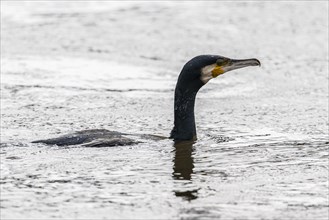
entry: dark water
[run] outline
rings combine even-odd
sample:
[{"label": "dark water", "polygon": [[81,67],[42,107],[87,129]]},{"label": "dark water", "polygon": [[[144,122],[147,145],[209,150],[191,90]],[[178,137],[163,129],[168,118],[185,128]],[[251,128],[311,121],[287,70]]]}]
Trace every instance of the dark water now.
[{"label": "dark water", "polygon": [[[235,3],[219,2],[173,4],[169,2],[136,4],[89,3],[88,7],[74,2],[12,3],[1,3],[2,21],[1,36],[1,219],[73,218],[82,219],[146,219],[206,219],[210,218],[233,219],[328,219],[328,2]],[[85,129],[102,128],[123,132],[168,135],[173,125],[173,91],[178,74],[183,64],[194,55],[212,53],[237,58],[258,57],[263,67],[238,70],[214,79],[199,92],[196,103],[198,142],[175,146],[170,140],[152,141],[127,147],[95,148],[43,146],[28,143],[33,140]]]}]

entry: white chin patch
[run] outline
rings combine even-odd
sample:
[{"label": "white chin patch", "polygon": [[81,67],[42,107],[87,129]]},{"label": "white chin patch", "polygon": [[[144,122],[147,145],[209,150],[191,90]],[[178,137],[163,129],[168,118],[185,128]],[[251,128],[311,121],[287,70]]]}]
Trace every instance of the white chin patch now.
[{"label": "white chin patch", "polygon": [[214,69],[216,65],[217,64],[212,64],[207,66],[206,66],[201,69],[201,75],[200,80],[205,84],[211,79],[213,78],[212,73],[212,72]]}]

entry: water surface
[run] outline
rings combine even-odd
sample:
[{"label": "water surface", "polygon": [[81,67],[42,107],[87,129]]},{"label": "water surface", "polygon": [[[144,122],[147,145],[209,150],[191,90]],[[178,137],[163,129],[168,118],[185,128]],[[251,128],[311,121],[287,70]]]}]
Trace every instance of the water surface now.
[{"label": "water surface", "polygon": [[[64,218],[91,219],[212,219],[328,219],[328,3],[324,2],[268,2],[264,3],[252,2],[157,3],[89,3],[83,7],[80,2],[1,2],[1,219],[60,219]],[[106,129],[124,132],[168,136],[173,124],[173,92],[179,72],[186,61],[199,54],[219,54],[234,58],[256,57],[262,61],[262,68],[248,68],[231,72],[213,80],[199,92],[196,103],[198,142],[175,146],[171,140],[151,141],[127,147],[92,148],[47,146],[29,143],[34,140],[86,129]]]}]

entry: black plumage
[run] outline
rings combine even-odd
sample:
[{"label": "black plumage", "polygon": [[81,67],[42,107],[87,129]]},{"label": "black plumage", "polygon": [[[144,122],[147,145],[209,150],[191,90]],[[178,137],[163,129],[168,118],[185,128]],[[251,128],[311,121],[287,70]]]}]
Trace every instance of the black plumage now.
[{"label": "black plumage", "polygon": [[[216,55],[200,55],[187,62],[182,69],[177,81],[175,90],[174,113],[174,126],[170,134],[170,138],[177,142],[191,140],[196,140],[197,137],[194,112],[195,99],[197,94],[201,87],[205,85],[211,78],[214,78],[223,73],[232,70],[248,66],[260,65],[260,62],[256,59],[235,60]],[[62,136],[55,138],[34,141],[31,143],[39,143],[62,146],[75,145],[90,147],[101,147],[138,144],[144,139],[150,139],[155,140],[165,138],[154,135],[150,135],[130,134],[102,129],[95,129],[91,130],[85,130]]]}]

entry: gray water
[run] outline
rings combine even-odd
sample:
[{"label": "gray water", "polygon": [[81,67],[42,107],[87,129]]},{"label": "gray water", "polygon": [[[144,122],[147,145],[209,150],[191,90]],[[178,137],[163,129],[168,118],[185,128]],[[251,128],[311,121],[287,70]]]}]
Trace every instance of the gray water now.
[{"label": "gray water", "polygon": [[[1,195],[1,219],[209,219],[328,219],[328,2],[196,2],[175,3],[171,2],[142,3],[120,2],[1,2]],[[152,141],[124,147],[93,148],[45,146],[30,141],[85,129],[105,129],[140,134],[168,135],[173,125],[173,92],[178,75],[185,62],[198,54],[218,54],[234,58],[258,58],[262,63],[261,68],[247,68],[231,72],[212,80],[199,92],[196,103],[196,116],[198,139],[196,143],[177,146],[170,140]]]}]

